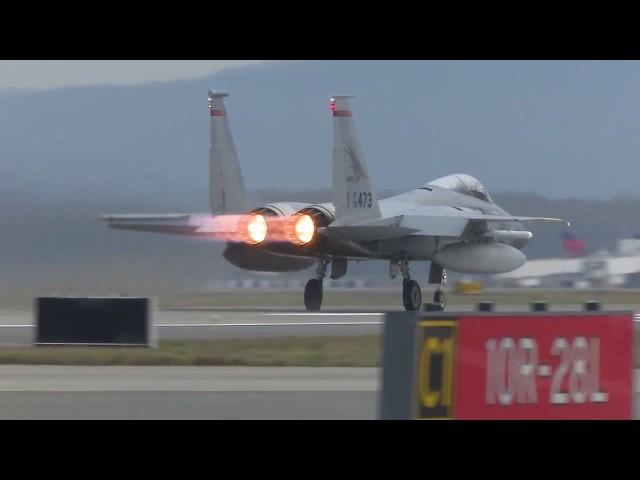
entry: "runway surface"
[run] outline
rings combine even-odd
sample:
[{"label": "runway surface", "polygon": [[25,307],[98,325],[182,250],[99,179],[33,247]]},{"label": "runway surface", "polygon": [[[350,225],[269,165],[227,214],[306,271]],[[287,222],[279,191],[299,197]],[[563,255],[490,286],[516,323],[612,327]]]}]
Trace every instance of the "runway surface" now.
[{"label": "runway surface", "polygon": [[298,391],[311,392],[334,391],[375,391],[378,387],[379,368],[311,367],[228,367],[134,366],[68,366],[0,365],[0,392],[14,391],[83,392],[124,392],[128,391],[151,392],[157,391],[170,392],[283,392]]},{"label": "runway surface", "polygon": [[[157,327],[157,335],[159,339],[208,339],[277,337],[363,335],[380,333],[384,316],[384,309],[330,309],[320,312],[308,312],[300,310],[291,310],[287,311],[256,307],[249,310],[234,310],[219,308],[200,308],[176,310],[159,310],[154,313],[154,320]],[[0,345],[28,345],[32,343],[35,333],[33,313],[29,310],[0,310]],[[498,306],[495,311],[528,311],[529,306]],[[470,312],[475,310],[473,305],[453,306],[447,311],[456,312]],[[551,311],[580,310],[580,306],[561,305],[552,306]],[[630,310],[628,306],[608,305],[606,309],[612,311]]]},{"label": "runway surface", "polygon": [[28,393],[11,393],[0,393],[0,420],[160,420],[164,419],[171,420],[372,420],[376,418],[375,407],[378,395],[373,392],[319,392],[315,393],[299,392],[280,393],[276,392],[219,393],[167,392],[158,393],[140,392],[108,393]]},{"label": "runway surface", "polygon": [[[202,367],[77,367],[0,365],[0,419],[337,419],[375,419],[378,415],[379,370],[374,368]],[[174,311],[164,310],[154,313],[159,338],[221,338],[373,334],[381,331],[383,311],[348,310],[333,310],[315,313],[301,311],[196,309]],[[28,310],[1,310],[0,315],[0,345],[30,345],[35,332],[32,312]],[[550,311],[577,310],[578,306],[557,306]],[[527,311],[528,306],[505,308],[510,311]],[[623,306],[609,306],[607,310],[628,310]],[[458,311],[472,311],[474,306],[454,308]],[[636,384],[640,386],[640,373],[636,372]]]},{"label": "runway surface", "polygon": [[0,366],[0,419],[317,419],[375,419],[377,415],[378,386],[380,371],[375,368],[275,368],[219,367],[69,367],[47,366]]},{"label": "runway surface", "polygon": [[[380,370],[375,368],[201,367],[70,367],[48,366],[0,366],[0,419],[307,419],[311,420],[334,419],[378,419],[378,396]],[[640,381],[640,371],[636,371],[636,386]],[[640,402],[636,401],[636,411],[640,411]]]},{"label": "runway surface", "polygon": [[[194,309],[192,310],[168,311],[162,310],[154,312],[154,320],[157,327],[157,335],[159,339],[203,339],[295,336],[342,335],[359,335],[379,333],[384,315],[380,312],[293,312],[245,311],[231,310],[227,311]],[[2,310],[0,314],[0,345],[27,345],[32,343],[35,333],[33,313],[27,310]]]}]

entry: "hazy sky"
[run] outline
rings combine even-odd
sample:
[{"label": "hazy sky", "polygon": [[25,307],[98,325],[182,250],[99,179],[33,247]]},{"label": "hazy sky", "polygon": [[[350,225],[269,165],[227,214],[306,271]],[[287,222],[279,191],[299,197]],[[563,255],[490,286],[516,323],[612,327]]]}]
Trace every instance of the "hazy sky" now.
[{"label": "hazy sky", "polygon": [[226,68],[262,62],[263,60],[74,60],[1,60],[0,65],[0,88],[33,88],[44,89],[70,86],[103,84],[122,85],[130,85],[158,81],[167,81],[204,76]]}]

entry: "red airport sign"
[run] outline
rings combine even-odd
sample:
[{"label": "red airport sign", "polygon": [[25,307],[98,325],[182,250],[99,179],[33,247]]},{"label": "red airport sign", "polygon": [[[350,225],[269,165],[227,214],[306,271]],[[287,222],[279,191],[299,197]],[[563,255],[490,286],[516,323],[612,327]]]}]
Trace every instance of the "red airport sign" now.
[{"label": "red airport sign", "polygon": [[454,417],[458,419],[633,419],[633,320],[631,314],[544,314],[540,315],[524,315],[468,316],[458,317],[457,332]]}]

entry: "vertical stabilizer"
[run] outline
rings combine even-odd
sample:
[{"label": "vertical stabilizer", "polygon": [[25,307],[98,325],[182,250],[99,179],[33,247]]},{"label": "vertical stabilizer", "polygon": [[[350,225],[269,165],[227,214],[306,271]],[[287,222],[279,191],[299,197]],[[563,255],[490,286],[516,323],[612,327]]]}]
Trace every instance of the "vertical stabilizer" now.
[{"label": "vertical stabilizer", "polygon": [[223,92],[209,91],[208,95],[208,105],[210,117],[210,207],[213,214],[241,213],[246,211],[248,207],[245,188],[231,131],[224,102],[224,98],[229,95]]},{"label": "vertical stabilizer", "polygon": [[359,142],[349,102],[350,96],[333,96],[330,102],[330,107],[333,117],[333,200],[336,210],[336,221],[346,216],[351,223],[379,218],[381,214],[377,199],[372,187],[362,149]]}]

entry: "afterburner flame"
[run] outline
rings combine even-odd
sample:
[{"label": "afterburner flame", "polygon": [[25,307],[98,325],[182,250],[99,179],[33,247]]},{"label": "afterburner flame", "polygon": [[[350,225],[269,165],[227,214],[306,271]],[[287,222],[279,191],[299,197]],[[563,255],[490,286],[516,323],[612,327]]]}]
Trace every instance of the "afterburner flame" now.
[{"label": "afterburner flame", "polygon": [[296,245],[305,245],[311,242],[315,235],[316,228],[313,219],[308,215],[297,215],[292,217],[293,227],[289,240]]},{"label": "afterburner flame", "polygon": [[255,213],[236,215],[220,215],[198,220],[197,233],[212,240],[236,242],[252,245],[261,245],[267,242],[290,242],[296,245],[305,245],[312,241],[315,236],[315,226],[311,217],[307,215],[296,215],[285,217],[280,217]]},{"label": "afterburner flame", "polygon": [[245,241],[250,244],[256,245],[262,243],[266,239],[268,231],[268,227],[265,218],[262,214],[252,214],[248,219],[246,227],[246,233],[247,237]]}]

